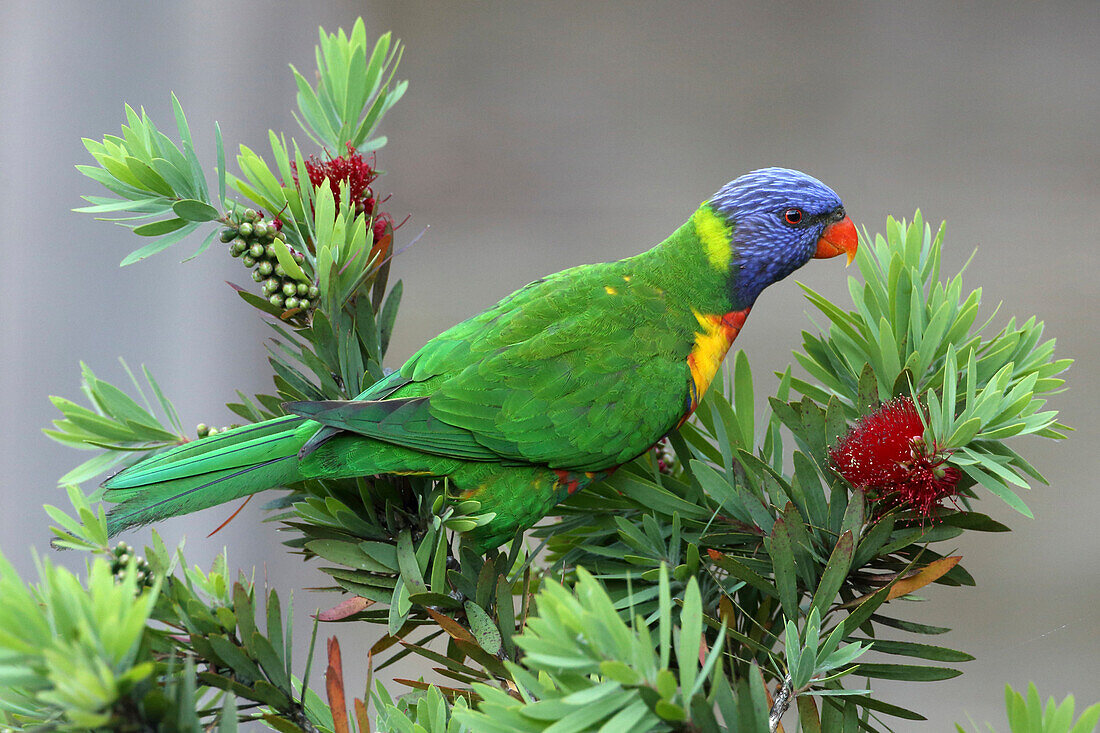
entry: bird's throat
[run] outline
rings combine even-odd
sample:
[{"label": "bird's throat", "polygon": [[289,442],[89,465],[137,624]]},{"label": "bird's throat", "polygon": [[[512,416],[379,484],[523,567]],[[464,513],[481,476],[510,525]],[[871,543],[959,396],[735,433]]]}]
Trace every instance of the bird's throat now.
[{"label": "bird's throat", "polygon": [[693,412],[713,379],[730,347],[739,333],[751,309],[747,308],[743,310],[729,312],[722,315],[702,314],[695,310],[694,314],[702,329],[696,332],[694,345],[688,357],[688,362],[692,383],[691,403],[690,408]]}]

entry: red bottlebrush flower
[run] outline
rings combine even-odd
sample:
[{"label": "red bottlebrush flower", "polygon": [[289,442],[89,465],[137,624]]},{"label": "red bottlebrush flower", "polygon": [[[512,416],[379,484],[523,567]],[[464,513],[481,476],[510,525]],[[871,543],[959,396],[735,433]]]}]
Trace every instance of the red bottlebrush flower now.
[{"label": "red bottlebrush flower", "polygon": [[956,495],[960,472],[955,468],[945,464],[950,452],[941,450],[936,444],[927,445],[923,438],[924,430],[918,408],[910,398],[900,397],[882,405],[859,420],[830,451],[830,457],[838,472],[856,488],[873,493],[875,499],[885,504],[910,509],[925,517],[930,516],[940,500]]},{"label": "red bottlebrush flower", "polygon": [[[372,214],[376,201],[370,186],[379,175],[374,166],[374,158],[367,160],[348,142],[346,155],[323,161],[312,155],[304,162],[311,184],[318,187],[327,179],[338,207],[340,202],[340,187],[343,182],[347,184],[349,197],[356,212]],[[292,164],[294,179],[298,182],[298,172],[295,164]]]}]

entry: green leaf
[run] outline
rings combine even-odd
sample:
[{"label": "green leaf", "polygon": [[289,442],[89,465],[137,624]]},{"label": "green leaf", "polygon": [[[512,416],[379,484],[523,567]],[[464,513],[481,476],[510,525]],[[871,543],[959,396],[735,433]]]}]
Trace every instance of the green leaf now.
[{"label": "green leaf", "polygon": [[744,582],[771,597],[779,599],[779,594],[775,586],[759,574],[732,556],[722,554],[715,550],[710,550],[710,559],[721,568],[725,570],[733,577]]},{"label": "green leaf", "polygon": [[702,602],[698,582],[692,577],[688,583],[680,616],[680,633],[677,648],[677,661],[680,678],[680,687],[686,698],[694,692],[698,672],[700,645],[702,637]]},{"label": "green leaf", "polygon": [[881,679],[909,681],[936,681],[954,678],[963,673],[959,670],[937,667],[914,665],[886,664],[869,664],[861,663],[858,667],[857,675]]},{"label": "green leaf", "polygon": [[146,258],[170,246],[192,232],[197,225],[193,223],[185,223],[186,225],[175,231],[162,237],[139,249],[132,252],[128,255],[120,262],[120,266],[126,266]]},{"label": "green leaf", "polygon": [[852,639],[852,641],[860,641],[871,644],[875,652],[908,656],[916,658],[945,662],[963,662],[975,659],[971,654],[943,647],[909,642],[874,639]]},{"label": "green leaf", "polygon": [[422,593],[429,591],[424,581],[412,544],[410,530],[404,530],[399,534],[396,548],[398,565],[404,585],[408,588],[409,593]]},{"label": "green leaf", "polygon": [[845,530],[835,546],[822,575],[811,605],[822,614],[826,613],[830,605],[834,602],[841,587],[848,574],[854,552],[854,543],[851,530]]},{"label": "green leaf", "polygon": [[496,655],[500,652],[502,644],[501,634],[490,616],[478,605],[470,601],[465,601],[464,608],[470,625],[470,629],[478,643],[486,652]]},{"label": "green leaf", "polygon": [[193,199],[182,199],[173,203],[172,208],[174,212],[180,219],[193,222],[203,222],[216,220],[220,217],[220,213],[212,206],[204,202]]},{"label": "green leaf", "polygon": [[164,178],[146,163],[131,156],[123,157],[123,163],[136,180],[140,183],[142,188],[167,198],[172,198],[177,194]]},{"label": "green leaf", "polygon": [[773,526],[771,535],[765,538],[765,544],[774,564],[774,574],[776,587],[780,598],[784,614],[789,619],[798,619],[798,594],[794,556],[792,551],[790,539],[785,521],[781,518],[776,520]]},{"label": "green leaf", "polygon": [[150,223],[134,227],[133,231],[140,236],[159,236],[177,231],[188,224],[186,220],[179,218],[175,218]]},{"label": "green leaf", "polygon": [[291,254],[285,243],[276,238],[272,243],[277,258],[279,263],[287,274],[298,281],[307,283],[311,282]]},{"label": "green leaf", "polygon": [[1029,518],[1034,518],[1033,514],[1024,502],[1006,485],[977,466],[967,465],[961,465],[960,468],[969,476],[1000,498],[1012,508]]}]

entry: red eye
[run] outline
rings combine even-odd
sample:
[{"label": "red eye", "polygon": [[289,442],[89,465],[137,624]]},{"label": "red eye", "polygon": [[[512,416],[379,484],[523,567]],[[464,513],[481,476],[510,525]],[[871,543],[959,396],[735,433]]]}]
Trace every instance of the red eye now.
[{"label": "red eye", "polygon": [[790,225],[797,225],[803,220],[803,213],[800,209],[794,208],[790,208],[785,211],[783,216],[786,223]]}]

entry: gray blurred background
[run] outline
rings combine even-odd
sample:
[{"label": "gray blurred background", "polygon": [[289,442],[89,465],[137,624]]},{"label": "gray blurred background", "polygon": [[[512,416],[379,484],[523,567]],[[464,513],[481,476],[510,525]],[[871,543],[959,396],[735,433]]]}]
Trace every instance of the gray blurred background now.
[{"label": "gray blurred background", "polygon": [[[1003,300],[998,326],[1010,315],[1042,317],[1062,356],[1076,358],[1067,393],[1051,400],[1077,432],[1061,444],[1034,440],[1016,446],[1051,479],[1026,497],[1037,518],[1029,521],[987,496],[980,507],[1016,529],[1010,534],[961,537],[958,546],[977,588],[933,588],[909,617],[956,630],[934,640],[978,656],[955,681],[905,685],[878,683],[892,701],[929,714],[930,724],[899,723],[898,730],[944,730],[967,717],[1003,723],[1002,685],[1036,682],[1044,695],[1076,693],[1080,704],[1100,701],[1100,560],[1097,440],[1097,213],[1100,200],[1100,3],[777,3],[397,2],[262,3],[257,0],[179,3],[6,1],[0,8],[0,233],[0,542],[6,555],[28,575],[49,538],[42,502],[66,503],[55,479],[85,457],[49,441],[39,431],[57,416],[46,395],[78,397],[79,359],[111,382],[124,380],[117,357],[151,368],[187,423],[228,424],[233,390],[266,391],[271,386],[262,341],[269,333],[222,281],[246,281],[245,271],[216,247],[194,262],[179,264],[197,240],[121,271],[116,263],[139,242],[122,228],[70,212],[82,193],[101,193],[72,167],[90,161],[79,139],[119,132],[123,102],[145,107],[162,128],[172,129],[168,92],[174,89],[188,113],[200,157],[213,169],[213,121],[219,120],[229,150],[241,142],[263,152],[269,127],[308,142],[291,117],[295,94],[288,61],[311,76],[317,26],[347,28],[362,14],[372,37],[389,28],[408,46],[398,77],[410,79],[410,91],[383,123],[391,142],[379,155],[392,214],[413,214],[400,239],[431,228],[393,268],[406,285],[390,366],[433,335],[540,275],[578,263],[621,258],[658,242],[722,183],[749,169],[776,164],[802,168],[836,188],[856,223],[881,232],[888,214],[948,221],[947,271],[953,272],[978,248],[965,282],[984,288],[985,314]],[[204,565],[226,544],[233,564],[265,573],[282,589],[322,584],[323,577],[284,552],[255,501],[221,535],[203,539],[230,511],[220,507],[161,527],[170,544],[187,534],[190,561]],[[789,281],[765,293],[737,344],[749,353],[762,389],[770,389],[807,324],[808,305]],[[846,298],[845,271],[836,261],[809,265],[795,277],[837,299]],[[340,626],[351,689],[361,685],[365,643]],[[298,636],[306,637],[306,613],[331,598],[298,592]]]}]

